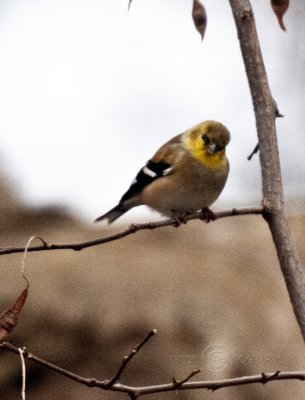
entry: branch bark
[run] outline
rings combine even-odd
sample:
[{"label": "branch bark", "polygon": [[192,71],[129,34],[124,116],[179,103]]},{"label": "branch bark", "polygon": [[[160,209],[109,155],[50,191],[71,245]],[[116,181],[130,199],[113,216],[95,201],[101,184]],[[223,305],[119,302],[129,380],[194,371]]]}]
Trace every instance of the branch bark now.
[{"label": "branch bark", "polygon": [[288,224],[284,201],[280,163],[277,141],[275,120],[278,112],[276,105],[272,97],[264,64],[251,5],[249,0],[229,0],[232,10],[236,26],[242,54],[252,98],[256,121],[259,143],[263,190],[263,206],[270,212],[264,215],[270,229],[288,291],[295,315],[305,342],[305,274],[299,259]]},{"label": "branch bark", "polygon": [[[42,238],[38,237],[42,242],[42,245],[27,247],[12,247],[0,248],[0,256],[7,254],[30,252],[53,250],[66,250],[68,249],[78,251],[91,247],[107,243],[113,241],[118,240],[142,230],[150,230],[170,226],[177,227],[177,220],[173,218],[165,220],[140,224],[131,224],[130,227],[122,231],[112,235],[83,242],[73,243],[49,243]],[[217,212],[214,213],[214,220],[229,217],[247,215],[263,215],[265,210],[261,207],[246,207],[246,208],[226,210]],[[199,219],[204,220],[205,216],[201,211],[185,216],[185,223],[189,221]]]}]

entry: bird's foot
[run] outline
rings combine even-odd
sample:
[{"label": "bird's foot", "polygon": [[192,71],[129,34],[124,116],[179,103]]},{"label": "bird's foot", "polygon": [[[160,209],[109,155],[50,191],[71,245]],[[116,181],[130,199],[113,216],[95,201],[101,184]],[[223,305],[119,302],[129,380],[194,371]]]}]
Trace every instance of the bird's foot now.
[{"label": "bird's foot", "polygon": [[186,215],[187,214],[179,212],[175,210],[172,210],[173,215],[172,216],[173,221],[174,219],[173,225],[174,227],[178,227],[182,224],[186,224],[187,222],[186,217],[185,219]]},{"label": "bird's foot", "polygon": [[207,207],[203,207],[201,211],[202,215],[200,219],[205,222],[208,223],[211,221],[214,221],[216,219],[215,215],[213,211]]}]

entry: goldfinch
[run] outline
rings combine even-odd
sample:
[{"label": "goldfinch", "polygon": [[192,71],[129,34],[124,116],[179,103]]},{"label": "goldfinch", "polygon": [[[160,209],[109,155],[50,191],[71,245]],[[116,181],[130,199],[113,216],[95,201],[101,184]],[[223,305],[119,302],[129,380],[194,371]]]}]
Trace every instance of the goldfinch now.
[{"label": "goldfinch", "polygon": [[173,138],[163,145],[138,173],[127,191],[116,206],[95,221],[107,219],[110,224],[132,208],[141,205],[146,205],[166,216],[173,216],[183,220],[183,216],[200,209],[207,209],[218,197],[222,191],[227,180],[229,169],[229,163],[225,153],[226,147],[230,139],[230,134],[227,128],[222,124],[212,120],[208,120],[201,123]]}]

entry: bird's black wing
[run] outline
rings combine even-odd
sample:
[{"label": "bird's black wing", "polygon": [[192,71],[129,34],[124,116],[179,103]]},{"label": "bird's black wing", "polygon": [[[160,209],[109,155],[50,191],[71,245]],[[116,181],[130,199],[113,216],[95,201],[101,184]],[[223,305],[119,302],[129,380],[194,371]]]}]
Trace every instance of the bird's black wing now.
[{"label": "bird's black wing", "polygon": [[143,168],[139,171],[127,192],[123,195],[120,201],[120,205],[132,197],[136,194],[140,192],[148,185],[154,181],[168,174],[171,170],[171,164],[164,162],[157,162],[149,160]]}]

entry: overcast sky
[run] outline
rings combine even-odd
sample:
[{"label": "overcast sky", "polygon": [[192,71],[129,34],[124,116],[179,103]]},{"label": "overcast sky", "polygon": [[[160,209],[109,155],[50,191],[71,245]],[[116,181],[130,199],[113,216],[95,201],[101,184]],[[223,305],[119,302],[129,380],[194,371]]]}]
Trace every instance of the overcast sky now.
[{"label": "overcast sky", "polygon": [[[228,0],[204,0],[208,16],[208,26],[203,43],[193,25],[191,17],[192,0],[134,0],[130,12],[126,12],[128,0],[0,0],[0,168],[10,179],[12,187],[18,192],[25,203],[34,205],[61,204],[90,221],[116,204],[131,182],[136,172],[166,140],[205,119],[216,119],[225,124],[231,132],[232,138],[228,151],[231,167],[229,179],[221,198],[222,202],[239,205],[258,202],[260,198],[260,172],[257,156],[250,163],[246,158],[256,144],[256,133],[251,101]],[[273,94],[285,118],[277,121],[286,192],[292,199],[305,194],[304,124],[305,120],[304,33],[305,5],[293,1],[285,18],[287,33],[280,31],[268,0],[255,0],[253,4],[266,65]],[[129,217],[137,216],[136,211],[130,211]]]}]

